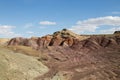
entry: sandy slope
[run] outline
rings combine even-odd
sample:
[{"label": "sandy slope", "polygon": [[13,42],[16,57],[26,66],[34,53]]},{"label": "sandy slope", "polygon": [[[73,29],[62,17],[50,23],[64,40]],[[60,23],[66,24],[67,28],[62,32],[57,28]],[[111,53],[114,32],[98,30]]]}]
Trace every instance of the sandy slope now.
[{"label": "sandy slope", "polygon": [[8,38],[0,38],[0,45],[6,44],[10,39]]},{"label": "sandy slope", "polygon": [[48,70],[48,68],[41,63],[42,62],[36,60],[35,57],[27,56],[23,54],[15,53],[10,50],[0,47],[0,80],[33,80],[36,76],[41,75],[47,72]]}]

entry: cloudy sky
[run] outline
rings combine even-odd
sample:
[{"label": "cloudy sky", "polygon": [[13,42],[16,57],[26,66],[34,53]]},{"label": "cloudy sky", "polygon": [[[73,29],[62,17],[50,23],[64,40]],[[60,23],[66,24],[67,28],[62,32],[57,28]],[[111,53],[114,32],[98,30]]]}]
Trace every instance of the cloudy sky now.
[{"label": "cloudy sky", "polygon": [[77,33],[82,34],[110,34],[114,32],[116,30],[120,30],[120,0],[0,0],[0,37],[11,37],[22,36],[26,37],[37,36],[42,36],[47,34],[51,34],[54,32],[62,29],[65,28],[69,29]]}]

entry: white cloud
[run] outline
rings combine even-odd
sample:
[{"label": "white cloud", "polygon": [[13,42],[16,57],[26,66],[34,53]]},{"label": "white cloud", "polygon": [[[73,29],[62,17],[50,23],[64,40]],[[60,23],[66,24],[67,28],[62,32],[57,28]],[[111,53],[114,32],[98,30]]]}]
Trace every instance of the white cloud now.
[{"label": "white cloud", "polygon": [[116,12],[112,12],[112,14],[120,14],[120,12],[118,11],[114,11]]},{"label": "white cloud", "polygon": [[0,35],[7,35],[15,33],[13,31],[12,33],[12,28],[14,28],[14,26],[2,25],[0,25]]},{"label": "white cloud", "polygon": [[86,20],[80,21],[77,22],[76,25],[71,27],[70,30],[71,30],[78,33],[91,32],[95,32],[96,30],[97,29],[101,27],[99,26],[104,26],[105,25],[117,27],[120,26],[120,17],[118,16],[112,17],[114,16],[108,16],[104,17],[92,18]]},{"label": "white cloud", "polygon": [[28,34],[34,34],[34,32],[30,31],[25,32]]},{"label": "white cloud", "polygon": [[4,25],[0,25],[0,36],[7,37],[11,37],[20,36],[20,34],[17,34],[11,30],[16,27],[14,26]]},{"label": "white cloud", "polygon": [[116,32],[114,31],[120,30],[120,27],[116,27],[118,28],[114,27],[106,30],[100,30],[100,33],[106,34],[110,34]]},{"label": "white cloud", "polygon": [[41,25],[56,25],[56,22],[46,21],[42,21],[38,23]]},{"label": "white cloud", "polygon": [[24,27],[26,28],[30,28],[34,26],[33,25],[32,23],[28,23],[27,24],[26,23]]}]

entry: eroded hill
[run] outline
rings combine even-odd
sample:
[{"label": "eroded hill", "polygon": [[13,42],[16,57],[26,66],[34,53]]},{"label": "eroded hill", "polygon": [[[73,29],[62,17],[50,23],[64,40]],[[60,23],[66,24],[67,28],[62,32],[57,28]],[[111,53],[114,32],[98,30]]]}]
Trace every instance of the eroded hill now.
[{"label": "eroded hill", "polygon": [[16,53],[11,50],[8,49],[4,47],[0,47],[0,80],[32,80],[36,77],[40,75],[44,75],[43,74],[48,72],[49,70],[49,69],[34,57],[29,56],[19,53],[16,52]]},{"label": "eroded hill", "polygon": [[61,31],[56,32],[52,35],[48,35],[43,37],[34,37],[29,39],[27,38],[21,38],[23,37],[15,38],[11,39],[8,43],[8,45],[10,48],[11,46],[13,51],[17,51],[17,52],[21,51],[25,52],[26,51],[30,52],[32,51],[27,51],[30,49],[24,49],[24,50],[19,47],[15,47],[17,46],[21,46],[28,47],[38,52],[33,52],[34,53],[32,54],[28,54],[33,56],[33,54],[35,54],[40,54],[35,56],[39,56],[38,61],[42,62],[45,65],[49,68],[49,71],[43,75],[42,76],[40,75],[36,77],[35,76],[35,80],[119,80],[120,78],[120,35],[118,32],[114,34],[108,35],[102,35],[86,36],[82,36],[74,33],[68,30],[64,29]]}]

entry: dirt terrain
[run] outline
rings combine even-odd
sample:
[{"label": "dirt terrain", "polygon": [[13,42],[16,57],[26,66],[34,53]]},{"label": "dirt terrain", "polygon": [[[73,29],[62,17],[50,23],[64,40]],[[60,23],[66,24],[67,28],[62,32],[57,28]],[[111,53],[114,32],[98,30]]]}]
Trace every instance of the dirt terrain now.
[{"label": "dirt terrain", "polygon": [[25,54],[31,56],[36,56],[38,61],[42,62],[45,66],[46,65],[49,69],[50,70],[42,75],[39,75],[34,78],[36,80],[120,80],[120,35],[119,31],[115,32],[114,34],[106,35],[79,35],[72,32],[66,29],[61,30],[63,31],[58,31],[54,33],[52,34],[54,35],[48,35],[41,37],[24,38],[20,37],[11,39],[8,43],[6,47],[6,48],[15,52],[20,52],[23,54]]}]

